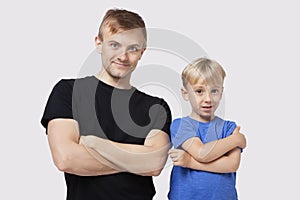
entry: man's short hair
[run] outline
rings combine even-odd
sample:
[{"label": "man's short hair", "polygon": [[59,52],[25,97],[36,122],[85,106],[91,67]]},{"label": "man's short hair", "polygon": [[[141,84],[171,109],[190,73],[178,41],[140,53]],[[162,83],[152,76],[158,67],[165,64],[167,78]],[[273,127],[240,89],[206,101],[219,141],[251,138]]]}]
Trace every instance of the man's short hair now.
[{"label": "man's short hair", "polygon": [[111,9],[106,12],[106,13],[99,28],[98,36],[101,41],[103,41],[103,33],[104,29],[107,29],[110,34],[113,34],[137,28],[141,28],[143,32],[146,42],[147,40],[147,35],[145,27],[145,23],[143,19],[136,13],[122,9]]}]

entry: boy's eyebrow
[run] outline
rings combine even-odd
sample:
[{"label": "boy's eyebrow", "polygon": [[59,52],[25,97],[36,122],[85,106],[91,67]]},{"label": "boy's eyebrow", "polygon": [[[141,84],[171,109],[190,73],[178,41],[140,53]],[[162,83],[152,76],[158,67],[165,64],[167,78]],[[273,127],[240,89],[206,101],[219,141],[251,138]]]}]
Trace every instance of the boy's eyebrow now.
[{"label": "boy's eyebrow", "polygon": [[203,85],[191,85],[192,88],[205,88],[205,86]]}]

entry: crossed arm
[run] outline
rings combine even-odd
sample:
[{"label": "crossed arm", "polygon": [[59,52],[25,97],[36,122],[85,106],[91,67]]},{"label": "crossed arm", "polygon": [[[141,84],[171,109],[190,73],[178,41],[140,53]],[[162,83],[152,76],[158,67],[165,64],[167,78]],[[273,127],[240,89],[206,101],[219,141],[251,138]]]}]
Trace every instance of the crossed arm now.
[{"label": "crossed arm", "polygon": [[114,142],[93,136],[85,136],[80,139],[78,124],[74,119],[53,119],[48,124],[48,139],[54,163],[59,170],[66,172],[83,176],[90,176],[112,174],[122,172],[129,172],[141,175],[150,176],[154,176],[159,175],[167,159],[167,153],[170,147],[168,135],[162,131],[156,130],[151,131],[145,141],[144,145],[127,144]]},{"label": "crossed arm", "polygon": [[239,132],[240,128],[238,127],[234,130],[233,134],[226,138],[218,140],[203,144],[200,139],[195,137],[185,141],[182,145],[183,150],[179,149],[173,149],[168,152],[175,166],[179,166],[186,167],[198,170],[208,171],[212,172],[221,173],[235,172],[238,168],[240,163],[240,149],[236,147],[245,148],[246,146],[246,140],[244,135]]}]

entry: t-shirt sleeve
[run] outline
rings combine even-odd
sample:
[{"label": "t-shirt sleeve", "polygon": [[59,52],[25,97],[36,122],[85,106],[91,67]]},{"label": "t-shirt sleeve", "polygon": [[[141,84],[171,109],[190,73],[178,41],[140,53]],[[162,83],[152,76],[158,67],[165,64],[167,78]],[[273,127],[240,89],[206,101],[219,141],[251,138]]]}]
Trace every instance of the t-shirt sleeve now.
[{"label": "t-shirt sleeve", "polygon": [[[230,136],[233,132],[237,126],[235,122],[229,121],[224,122],[227,124],[224,126],[225,130],[223,131],[225,135],[224,134],[224,138]],[[240,148],[241,152],[243,152],[243,149]]]},{"label": "t-shirt sleeve", "polygon": [[171,134],[171,140],[174,147],[174,148],[178,148],[187,140],[193,137],[195,137],[197,136],[197,132],[195,129],[194,125],[186,118],[182,118],[180,119],[175,119],[172,123],[170,128]]},{"label": "t-shirt sleeve", "polygon": [[41,120],[41,124],[46,128],[46,134],[47,132],[47,126],[49,121],[56,118],[73,118],[72,109],[72,84],[70,84],[70,81],[64,80],[60,80],[54,87],[51,92],[49,97]]},{"label": "t-shirt sleeve", "polygon": [[170,125],[172,120],[171,113],[170,109],[167,103],[162,98],[161,100],[158,107],[158,111],[156,115],[156,118],[155,123],[153,127],[154,129],[158,129],[163,131],[169,135],[170,137]]},{"label": "t-shirt sleeve", "polygon": [[231,121],[225,121],[225,125],[224,128],[225,130],[223,132],[224,136],[223,134],[223,138],[230,136],[233,132],[237,126],[235,122]]}]

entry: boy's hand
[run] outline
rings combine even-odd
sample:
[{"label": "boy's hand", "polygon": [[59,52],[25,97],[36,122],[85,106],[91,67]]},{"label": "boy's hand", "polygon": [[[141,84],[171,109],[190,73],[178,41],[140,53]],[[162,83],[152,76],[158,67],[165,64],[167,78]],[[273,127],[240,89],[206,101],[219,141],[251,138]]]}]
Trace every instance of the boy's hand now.
[{"label": "boy's hand", "polygon": [[172,160],[174,166],[189,167],[189,166],[191,159],[191,155],[186,152],[186,151],[179,149],[170,149],[168,153],[170,157]]},{"label": "boy's hand", "polygon": [[237,146],[243,149],[246,148],[246,139],[244,134],[240,133],[240,126],[237,126],[233,132],[232,135],[235,139],[237,142]]}]

